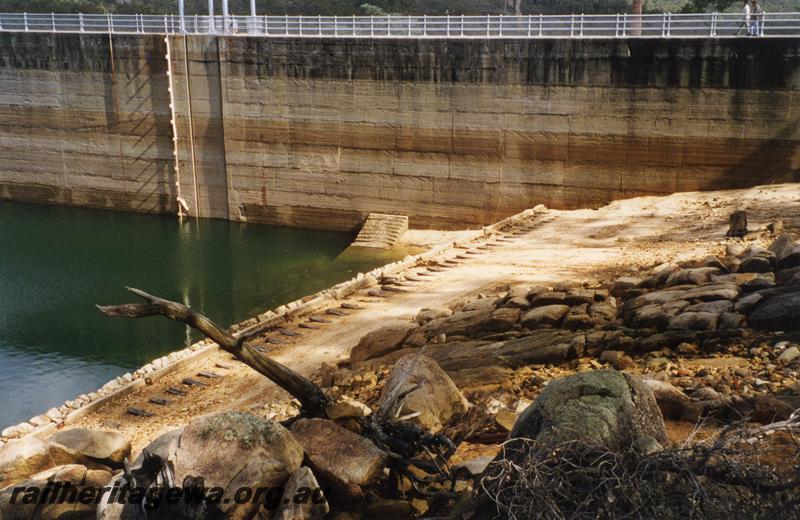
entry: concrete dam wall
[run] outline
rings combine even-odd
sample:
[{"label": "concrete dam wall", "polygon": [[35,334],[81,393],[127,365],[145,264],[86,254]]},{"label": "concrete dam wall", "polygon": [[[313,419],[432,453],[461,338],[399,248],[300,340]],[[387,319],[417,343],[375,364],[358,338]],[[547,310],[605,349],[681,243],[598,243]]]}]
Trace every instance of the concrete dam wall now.
[{"label": "concrete dam wall", "polygon": [[410,227],[460,227],[487,223],[540,203],[557,208],[596,206],[618,198],[680,191],[729,188],[798,180],[800,123],[800,43],[797,39],[395,40],[175,36],[130,36],[0,33],[0,198],[160,213],[177,213],[179,196],[191,215],[316,228],[352,229],[370,212],[408,214]]}]

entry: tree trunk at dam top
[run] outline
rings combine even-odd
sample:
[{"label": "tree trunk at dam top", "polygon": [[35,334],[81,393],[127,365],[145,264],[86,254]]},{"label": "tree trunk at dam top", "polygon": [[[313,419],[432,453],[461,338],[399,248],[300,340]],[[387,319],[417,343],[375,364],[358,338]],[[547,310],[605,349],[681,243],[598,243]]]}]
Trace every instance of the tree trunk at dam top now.
[{"label": "tree trunk at dam top", "polygon": [[105,316],[135,318],[160,315],[176,321],[180,321],[201,332],[208,338],[217,343],[221,348],[269,379],[285,390],[299,401],[304,411],[314,416],[324,416],[324,409],[329,403],[329,399],[316,384],[282,364],[265,355],[242,338],[237,338],[225,331],[208,318],[185,305],[157,297],[135,288],[127,288],[131,292],[148,302],[106,306],[96,306]]}]

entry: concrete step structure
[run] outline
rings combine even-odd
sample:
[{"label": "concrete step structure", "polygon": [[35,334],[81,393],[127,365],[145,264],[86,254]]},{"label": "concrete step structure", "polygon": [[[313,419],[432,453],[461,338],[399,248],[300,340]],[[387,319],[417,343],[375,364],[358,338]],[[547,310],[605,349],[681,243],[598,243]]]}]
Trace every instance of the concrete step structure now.
[{"label": "concrete step structure", "polygon": [[408,216],[376,213],[369,213],[359,233],[353,243],[343,251],[340,257],[353,257],[365,252],[377,250],[387,250],[394,246],[408,229]]}]

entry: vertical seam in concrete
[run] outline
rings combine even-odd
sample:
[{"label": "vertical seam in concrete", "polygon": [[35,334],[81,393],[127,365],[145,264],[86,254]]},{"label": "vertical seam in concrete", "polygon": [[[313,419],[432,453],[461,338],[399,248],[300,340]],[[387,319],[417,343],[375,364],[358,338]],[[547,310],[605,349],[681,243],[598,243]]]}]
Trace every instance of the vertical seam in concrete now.
[{"label": "vertical seam in concrete", "polygon": [[220,103],[220,118],[221,140],[223,164],[224,173],[226,181],[226,212],[228,220],[231,220],[231,203],[230,199],[231,193],[231,180],[228,174],[227,165],[227,158],[225,130],[225,113],[224,109],[225,93],[222,77],[223,73],[222,57],[220,48],[222,37],[216,37],[216,41],[218,65],[218,75]]},{"label": "vertical seam in concrete", "polygon": [[189,129],[190,147],[192,168],[193,180],[193,186],[195,210],[195,218],[199,218],[199,202],[197,176],[196,161],[196,155],[194,137],[193,109],[192,102],[191,77],[189,64],[188,47],[188,37],[184,34],[183,39],[185,68],[186,72],[187,106],[189,122]]},{"label": "vertical seam in concrete", "polygon": [[[119,101],[116,92],[116,78],[115,63],[113,43],[113,35],[109,32],[108,36],[109,40],[110,65],[111,87],[111,93],[114,109],[114,125],[118,127],[120,120],[120,116]],[[122,136],[118,134],[119,156],[119,162],[122,175],[124,189],[127,191],[127,177],[124,164],[123,153]]]}]

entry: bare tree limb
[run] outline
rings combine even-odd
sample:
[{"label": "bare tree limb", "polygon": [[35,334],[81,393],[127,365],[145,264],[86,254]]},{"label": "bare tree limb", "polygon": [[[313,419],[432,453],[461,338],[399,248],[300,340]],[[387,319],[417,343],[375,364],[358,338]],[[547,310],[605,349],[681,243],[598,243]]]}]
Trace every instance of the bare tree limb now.
[{"label": "bare tree limb", "polygon": [[299,401],[304,411],[314,416],[325,417],[324,410],[329,403],[329,399],[316,384],[284,365],[261,353],[245,340],[231,335],[205,316],[183,304],[160,298],[130,286],[127,290],[145,300],[147,303],[126,304],[96,307],[105,315],[111,317],[137,318],[160,315],[176,321],[180,321],[201,332],[225,350],[285,390]]},{"label": "bare tree limb", "polygon": [[[170,319],[182,322],[200,331],[224,350],[231,353],[246,364],[278,385],[300,401],[304,413],[314,417],[327,418],[326,409],[331,402],[316,384],[287,367],[263,354],[248,342],[248,338],[233,336],[206,317],[183,304],[163,299],[134,288],[127,289],[147,302],[97,307],[104,315],[112,317],[139,318],[150,316],[164,316]],[[413,466],[438,475],[438,481],[451,480],[451,475],[445,470],[446,460],[456,448],[444,435],[432,435],[419,426],[409,422],[396,421],[394,417],[379,417],[372,415],[360,418],[361,434],[372,440],[378,448],[386,452],[396,470],[404,474],[409,471],[408,467]],[[427,461],[413,458],[417,453],[424,452],[431,456],[431,450],[438,455],[439,460]],[[423,482],[417,481],[415,488]]]}]

